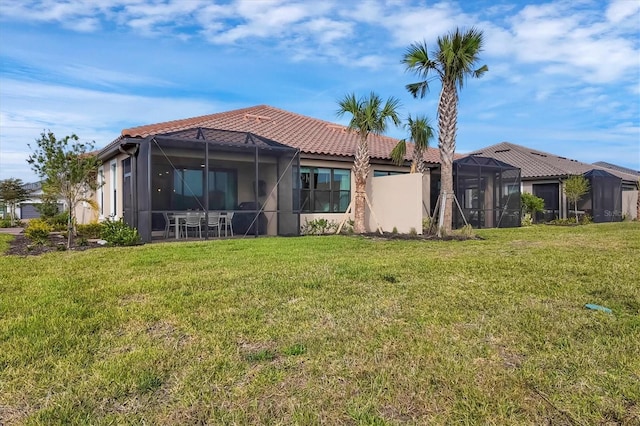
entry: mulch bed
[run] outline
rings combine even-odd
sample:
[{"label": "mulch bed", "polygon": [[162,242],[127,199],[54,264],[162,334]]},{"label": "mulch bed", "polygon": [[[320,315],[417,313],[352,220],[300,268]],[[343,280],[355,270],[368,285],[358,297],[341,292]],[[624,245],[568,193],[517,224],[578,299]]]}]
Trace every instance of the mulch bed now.
[{"label": "mulch bed", "polygon": [[[67,251],[66,245],[67,241],[65,237],[59,234],[51,234],[48,242],[44,244],[35,244],[24,235],[20,234],[15,236],[11,242],[9,249],[3,254],[7,255],[30,256],[40,255],[48,252]],[[95,248],[105,247],[92,240],[84,241],[75,237],[72,241],[70,251],[82,251]],[[84,244],[78,244],[82,241]]]},{"label": "mulch bed", "polygon": [[[16,235],[10,243],[10,248],[3,254],[7,255],[30,256],[35,256],[50,252],[62,251],[66,251],[66,239],[62,234],[51,233],[48,243],[42,244],[35,244],[22,234]],[[375,240],[440,240],[445,241],[456,240],[460,241],[469,240],[481,240],[481,237],[475,235],[471,237],[455,234],[439,238],[435,235],[431,234],[425,234],[421,235],[415,234],[383,233],[385,234],[373,233],[368,233],[359,235],[353,234],[355,236],[363,236]],[[73,238],[70,251],[82,251],[96,248],[105,247],[105,245],[100,245],[94,240],[83,240],[80,238]]]}]

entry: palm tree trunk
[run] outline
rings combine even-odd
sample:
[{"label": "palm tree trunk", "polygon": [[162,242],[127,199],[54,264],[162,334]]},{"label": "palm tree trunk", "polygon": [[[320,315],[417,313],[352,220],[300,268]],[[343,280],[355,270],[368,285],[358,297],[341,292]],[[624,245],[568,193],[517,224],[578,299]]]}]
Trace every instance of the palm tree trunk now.
[{"label": "palm tree trunk", "polygon": [[365,205],[366,184],[369,171],[369,166],[370,156],[366,139],[360,139],[355,156],[353,169],[355,184],[354,223],[354,233],[361,234],[366,232],[365,219]]},{"label": "palm tree trunk", "polygon": [[455,151],[457,116],[457,109],[458,99],[456,87],[454,82],[443,82],[443,86],[438,107],[439,141],[439,146],[441,162],[441,202],[445,203],[444,217],[439,226],[439,234],[443,233],[450,233],[452,228],[453,208],[453,175],[452,164]]},{"label": "palm tree trunk", "polygon": [[427,167],[423,156],[423,150],[414,146],[413,156],[412,160],[411,173],[415,173],[417,172],[423,174],[425,173]]}]

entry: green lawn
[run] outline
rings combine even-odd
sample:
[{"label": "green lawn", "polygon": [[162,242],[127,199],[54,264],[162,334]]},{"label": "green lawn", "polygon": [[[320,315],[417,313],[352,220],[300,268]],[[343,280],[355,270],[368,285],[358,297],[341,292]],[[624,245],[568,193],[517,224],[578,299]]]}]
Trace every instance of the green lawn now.
[{"label": "green lawn", "polygon": [[[386,424],[640,424],[640,222],[569,227],[541,226],[508,230],[479,231],[484,241],[385,241],[345,236],[255,239],[163,244],[57,253],[25,258],[0,255],[0,424]],[[613,314],[584,309],[586,302],[611,307]],[[0,234],[0,249],[5,249],[9,237]]]}]

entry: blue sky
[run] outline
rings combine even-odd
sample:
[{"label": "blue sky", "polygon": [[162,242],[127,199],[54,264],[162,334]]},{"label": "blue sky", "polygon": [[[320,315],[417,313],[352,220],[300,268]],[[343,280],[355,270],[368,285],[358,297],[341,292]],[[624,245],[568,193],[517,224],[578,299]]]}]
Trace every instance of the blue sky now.
[{"label": "blue sky", "polygon": [[[469,80],[460,95],[457,152],[464,153],[505,140],[586,162],[605,161],[640,170],[640,0],[527,2],[492,0],[448,2],[384,0],[361,1],[329,0],[318,1],[260,0],[0,0],[0,179],[14,177],[29,181],[37,179],[25,161],[41,131],[49,128],[59,137],[73,133],[101,147],[115,139],[124,128],[263,104],[338,123],[347,122],[336,118],[337,100],[347,93],[366,94],[372,90],[384,97],[397,96],[402,102],[401,114],[426,114],[435,121],[439,88],[436,81],[426,99],[412,99],[403,86],[418,79],[405,71],[400,61],[410,43],[423,40],[432,47],[437,37],[457,28],[476,27],[484,32],[485,44],[480,61],[490,69],[481,79]],[[400,138],[406,136],[401,129],[392,129],[387,134]]]}]

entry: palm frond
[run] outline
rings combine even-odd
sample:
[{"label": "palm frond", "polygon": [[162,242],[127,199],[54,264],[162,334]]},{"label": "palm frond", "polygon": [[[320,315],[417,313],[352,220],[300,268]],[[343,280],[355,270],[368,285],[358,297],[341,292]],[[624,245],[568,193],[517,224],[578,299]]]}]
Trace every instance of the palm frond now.
[{"label": "palm frond", "polygon": [[405,161],[406,151],[406,146],[407,144],[406,139],[401,139],[392,150],[390,154],[393,163],[399,166],[403,165]]},{"label": "palm frond", "polygon": [[470,76],[476,78],[481,77],[489,68],[485,65],[475,70],[474,68],[479,59],[479,54],[482,50],[483,42],[483,32],[473,27],[464,32],[458,28],[454,31],[438,38],[437,43],[438,49],[434,54],[434,60],[438,62],[443,71],[443,79],[455,84],[458,88],[462,89],[465,83],[466,78]]},{"label": "palm frond", "polygon": [[438,61],[430,59],[426,43],[424,41],[420,43],[412,43],[406,51],[401,62],[405,65],[405,70],[415,72],[423,81],[406,85],[406,89],[415,97],[423,98],[428,93],[429,89],[430,74],[434,73],[440,77],[441,72]]},{"label": "palm frond", "polygon": [[419,115],[414,118],[413,119],[410,114],[404,127],[409,131],[411,139],[419,150],[426,150],[428,147],[430,142],[434,137],[435,132],[428,117],[424,115]]},{"label": "palm frond", "polygon": [[348,125],[349,130],[357,130],[363,140],[367,139],[369,133],[380,134],[384,133],[387,128],[387,123],[389,120],[395,125],[400,125],[400,119],[396,110],[400,107],[400,102],[397,98],[389,97],[384,104],[382,98],[372,91],[367,97],[356,98],[354,94],[348,94],[342,99],[338,101],[339,108],[337,112],[337,116],[342,116],[346,113],[350,113],[352,117]]}]

